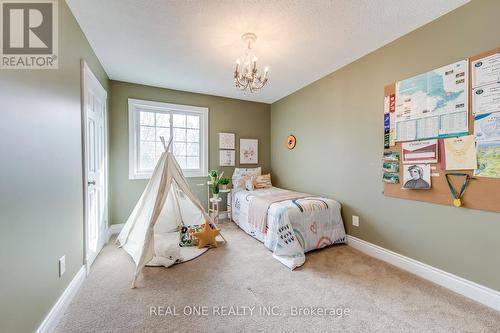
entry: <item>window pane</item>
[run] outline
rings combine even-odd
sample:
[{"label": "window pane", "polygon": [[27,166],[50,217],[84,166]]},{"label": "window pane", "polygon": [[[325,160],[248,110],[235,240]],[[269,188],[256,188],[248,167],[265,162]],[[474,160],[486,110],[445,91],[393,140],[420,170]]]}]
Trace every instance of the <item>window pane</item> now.
[{"label": "window pane", "polygon": [[200,168],[199,161],[199,157],[188,157],[186,158],[187,162],[186,164],[187,169],[198,169]]},{"label": "window pane", "polygon": [[186,169],[186,157],[176,157],[176,159],[182,169]]},{"label": "window pane", "polygon": [[173,140],[171,149],[181,168],[188,170],[187,176],[198,176],[201,167],[206,167],[207,161],[206,151],[207,145],[203,131],[206,125],[206,115],[198,112],[199,108],[186,106],[182,106],[178,109],[159,103],[144,103],[131,104],[128,112],[134,112],[134,123],[129,125],[136,131],[133,135],[135,142],[129,153],[135,159],[130,161],[130,167],[133,172],[133,178],[140,178],[151,172],[164,151],[164,147],[159,137],[164,138],[166,142]]},{"label": "window pane", "polygon": [[186,144],[184,143],[180,143],[174,142],[173,145],[173,151],[176,158],[182,156],[186,156]]},{"label": "window pane", "polygon": [[170,114],[166,113],[162,113],[158,112],[157,114],[156,112],[156,126],[166,127],[170,127]]},{"label": "window pane", "polygon": [[194,128],[199,129],[199,116],[187,116],[187,127],[190,128]]},{"label": "window pane", "polygon": [[190,142],[199,142],[199,130],[187,129],[187,141]]},{"label": "window pane", "polygon": [[[164,148],[162,143],[160,142],[156,142],[156,150],[155,155],[156,159],[155,164],[159,158],[164,151]],[[167,142],[166,144],[168,144]]]},{"label": "window pane", "polygon": [[140,111],[140,124],[143,125],[147,125],[154,126],[155,124],[155,114],[154,112]]},{"label": "window pane", "polygon": [[154,168],[155,164],[155,143],[153,142],[141,142],[140,145],[140,152],[139,169],[144,170],[151,170]]},{"label": "window pane", "polygon": [[173,117],[173,126],[176,127],[186,127],[186,115],[180,114],[174,114]]},{"label": "window pane", "polygon": [[187,143],[187,156],[199,156],[199,144],[197,143]]},{"label": "window pane", "polygon": [[186,130],[184,129],[175,128],[173,129],[174,137],[174,141],[186,141]]},{"label": "window pane", "polygon": [[154,127],[144,126],[140,126],[140,140],[143,141],[154,141],[155,139],[155,129]]},{"label": "window pane", "polygon": [[156,141],[162,142],[161,141],[160,137],[163,136],[166,142],[167,145],[170,138],[170,129],[168,128],[157,127],[156,130]]}]

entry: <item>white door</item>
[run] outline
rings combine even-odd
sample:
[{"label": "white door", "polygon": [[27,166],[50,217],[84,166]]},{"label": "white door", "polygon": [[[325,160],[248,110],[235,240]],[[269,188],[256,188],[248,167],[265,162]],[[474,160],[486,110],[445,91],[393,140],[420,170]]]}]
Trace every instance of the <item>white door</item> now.
[{"label": "white door", "polygon": [[83,64],[83,93],[84,149],[84,182],[85,204],[85,256],[87,272],[107,240],[108,209],[107,208],[107,155],[106,108],[107,93],[91,71],[85,62]]}]

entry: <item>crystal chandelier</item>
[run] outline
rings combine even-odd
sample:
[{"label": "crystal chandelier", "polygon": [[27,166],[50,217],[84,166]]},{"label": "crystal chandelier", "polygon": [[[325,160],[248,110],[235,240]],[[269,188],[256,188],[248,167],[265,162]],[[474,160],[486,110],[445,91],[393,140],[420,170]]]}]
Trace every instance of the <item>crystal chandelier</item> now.
[{"label": "crystal chandelier", "polygon": [[264,87],[268,81],[268,67],[265,67],[263,76],[257,71],[257,58],[252,49],[252,44],[256,42],[257,36],[252,33],[244,33],[242,38],[247,47],[245,54],[241,59],[237,59],[234,74],[234,81],[236,87],[244,91],[248,90],[252,93]]}]

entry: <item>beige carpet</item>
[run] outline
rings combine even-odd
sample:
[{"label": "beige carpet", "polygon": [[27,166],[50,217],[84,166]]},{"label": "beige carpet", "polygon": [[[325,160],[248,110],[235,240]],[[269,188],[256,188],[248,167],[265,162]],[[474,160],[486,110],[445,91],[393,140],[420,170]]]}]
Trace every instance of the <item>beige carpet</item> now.
[{"label": "beige carpet", "polygon": [[[146,268],[140,280],[138,289],[130,289],[134,264],[126,253],[112,245],[106,246],[95,262],[89,276],[67,311],[57,329],[58,332],[166,332],[170,331],[201,332],[325,332],[329,331],[372,332],[498,332],[500,328],[500,313],[490,309],[385,263],[369,257],[345,245],[336,246],[307,254],[306,264],[293,272],[278,262],[266,248],[230,222],[223,222],[222,227],[228,243],[206,253],[195,260],[168,268]],[[291,316],[301,307],[311,306],[329,307],[328,311],[339,311],[348,315],[342,317],[329,314],[320,316]],[[223,306],[240,306],[237,313],[224,312]],[[196,306],[207,315],[187,315]],[[274,312],[275,316],[261,314],[265,305]],[[175,305],[176,316],[166,313],[168,308],[172,311]],[[244,310],[243,306],[255,307],[251,316],[249,309]]]}]

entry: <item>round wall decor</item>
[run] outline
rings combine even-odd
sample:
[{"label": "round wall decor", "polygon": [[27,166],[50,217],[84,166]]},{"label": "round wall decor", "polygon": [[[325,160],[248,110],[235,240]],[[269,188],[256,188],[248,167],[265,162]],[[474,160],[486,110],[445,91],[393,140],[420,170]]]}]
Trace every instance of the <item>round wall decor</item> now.
[{"label": "round wall decor", "polygon": [[289,135],[287,139],[287,148],[290,150],[295,148],[296,144],[296,137],[293,135]]}]

